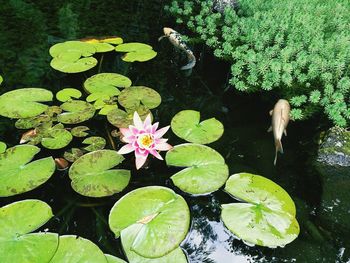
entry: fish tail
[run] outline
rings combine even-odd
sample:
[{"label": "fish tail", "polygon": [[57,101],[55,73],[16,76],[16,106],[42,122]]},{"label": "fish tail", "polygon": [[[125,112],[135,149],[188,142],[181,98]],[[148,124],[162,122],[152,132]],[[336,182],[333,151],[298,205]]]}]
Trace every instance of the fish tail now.
[{"label": "fish tail", "polygon": [[196,59],[192,52],[190,52],[189,54],[188,52],[188,58],[189,60],[188,64],[184,65],[186,66],[181,67],[181,70],[186,70],[191,69],[195,66],[196,62]]},{"label": "fish tail", "polygon": [[283,155],[283,149],[282,145],[281,140],[276,139],[275,142],[275,154],[274,165],[276,165],[278,152],[282,153]]}]

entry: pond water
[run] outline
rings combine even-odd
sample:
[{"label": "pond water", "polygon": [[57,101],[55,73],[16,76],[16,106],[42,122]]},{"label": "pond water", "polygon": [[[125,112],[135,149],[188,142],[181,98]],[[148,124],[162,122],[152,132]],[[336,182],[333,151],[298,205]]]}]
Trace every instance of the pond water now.
[{"label": "pond water", "polygon": [[[134,29],[131,33],[126,31],[127,40],[149,43],[158,51],[158,56],[150,62],[130,65],[123,62],[114,54],[107,57],[102,71],[123,73],[133,80],[133,85],[142,85],[154,88],[162,95],[162,103],[153,113],[162,126],[168,125],[175,114],[184,109],[200,110],[203,119],[215,117],[224,124],[225,130],[223,138],[210,145],[223,155],[231,173],[246,172],[259,174],[272,180],[284,188],[291,196],[297,207],[297,218],[301,228],[299,237],[284,248],[272,249],[248,245],[239,240],[226,229],[220,219],[221,204],[233,202],[231,197],[221,190],[207,196],[191,196],[182,192],[172,184],[170,177],[178,169],[166,167],[165,163],[152,158],[145,168],[137,171],[133,168],[131,181],[126,190],[119,194],[106,198],[88,198],[80,195],[72,190],[67,172],[58,172],[42,186],[28,193],[0,200],[2,205],[19,200],[34,198],[46,201],[53,209],[55,217],[43,227],[60,234],[73,234],[89,239],[94,242],[105,252],[125,259],[119,240],[115,239],[108,226],[108,215],[111,208],[120,197],[131,190],[148,185],[161,185],[169,187],[182,195],[186,199],[191,211],[191,229],[181,246],[187,254],[189,263],[273,262],[349,262],[349,249],[344,247],[341,241],[342,237],[323,238],[318,235],[318,226],[314,217],[321,195],[321,183],[311,164],[316,149],[315,136],[321,129],[318,119],[297,123],[291,122],[288,128],[288,136],[283,139],[285,154],[279,155],[277,166],[273,166],[274,148],[272,133],[266,133],[271,121],[268,113],[278,98],[266,93],[256,94],[243,94],[235,92],[227,83],[229,67],[226,63],[215,60],[211,54],[202,44],[196,45],[194,49],[199,61],[190,75],[179,70],[186,61],[180,52],[174,49],[168,41],[157,42],[163,26],[174,26],[172,20],[161,12],[163,1],[150,1],[158,6],[154,12],[158,17],[153,21],[146,21],[144,26],[132,20],[137,9],[137,17],[141,17],[150,9],[141,7],[152,4],[145,1],[132,1],[127,9],[123,4],[115,4],[115,12],[122,12],[124,18],[129,16],[124,12],[130,12],[130,18],[125,21],[124,30]],[[43,83],[55,90],[73,84],[80,88],[85,75],[67,76],[50,70],[47,62],[47,73],[39,85]],[[20,134],[13,128],[13,122],[6,122],[7,127],[0,139],[14,145],[19,141]],[[90,124],[95,134],[106,137],[105,121],[102,117]],[[167,135],[172,146],[178,144],[182,141],[170,132]],[[104,23],[99,20],[100,30],[89,34],[115,34],[102,27]],[[39,155],[46,156],[50,154],[56,157],[61,155],[62,151],[47,152],[43,150]],[[125,168],[133,166],[133,160],[124,163]],[[96,73],[93,71],[86,74],[91,75]],[[113,128],[108,126],[109,131]],[[151,19],[148,13],[147,18]]]}]

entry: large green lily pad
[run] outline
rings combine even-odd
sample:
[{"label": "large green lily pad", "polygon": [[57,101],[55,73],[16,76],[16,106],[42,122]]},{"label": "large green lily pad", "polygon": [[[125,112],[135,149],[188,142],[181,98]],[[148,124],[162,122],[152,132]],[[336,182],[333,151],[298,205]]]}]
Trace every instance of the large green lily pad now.
[{"label": "large green lily pad", "polygon": [[53,233],[36,233],[28,234],[43,226],[53,215],[50,206],[39,200],[24,200],[7,205],[0,208],[0,252],[0,263],[7,263],[19,262],[23,263],[44,262],[49,262],[55,253],[58,245],[58,235]]},{"label": "large green lily pad", "polygon": [[231,176],[226,183],[225,190],[236,199],[244,201],[246,203],[235,203],[222,205],[222,209],[221,218],[228,229],[237,236],[249,243],[270,247],[274,248],[280,246],[282,247],[291,242],[299,235],[299,226],[295,216],[295,206],[293,201],[285,190],[270,180],[261,176],[245,173],[239,173]]},{"label": "large green lily pad", "polygon": [[107,263],[125,263],[127,262],[123,260],[114,256],[107,254],[105,254],[106,260],[107,258]]},{"label": "large green lily pad", "polygon": [[56,95],[57,100],[58,100],[62,102],[65,102],[69,100],[72,100],[73,98],[78,99],[82,96],[82,94],[80,90],[72,88],[67,88],[60,90]]},{"label": "large green lily pad", "polygon": [[45,89],[37,88],[26,88],[24,89],[19,89],[8,92],[0,96],[0,115],[11,118],[28,118],[36,116],[44,112],[48,107],[48,106],[39,102],[45,102],[52,101],[53,97],[52,92]]},{"label": "large green lily pad", "polygon": [[127,43],[119,45],[114,49],[118,52],[128,52],[121,59],[127,62],[132,62],[136,61],[143,62],[153,59],[157,54],[158,53],[153,50],[152,46],[146,44],[140,43],[135,43]]},{"label": "large green lily pad", "polygon": [[65,147],[72,141],[73,137],[71,133],[64,128],[62,124],[58,124],[46,130],[41,141],[42,146],[46,147],[45,148],[54,150],[55,149],[60,149]]},{"label": "large green lily pad", "polygon": [[201,144],[208,144],[217,140],[221,137],[224,131],[224,128],[221,122],[213,118],[200,122],[200,112],[191,110],[183,110],[176,114],[173,118],[171,122],[171,128],[174,133],[179,137],[189,142]]},{"label": "large green lily pad", "polygon": [[72,164],[69,170],[69,176],[72,181],[72,185],[73,189],[84,196],[95,197],[109,196],[120,192],[128,185],[130,178],[130,171],[121,169],[111,169],[123,161],[125,157],[112,150],[98,150],[84,155]]},{"label": "large green lily pad", "polygon": [[56,44],[49,49],[49,51],[50,55],[54,58],[59,56],[65,53],[78,53],[80,58],[80,56],[87,57],[92,56],[96,51],[95,47],[91,44],[80,41],[67,41],[65,42]]},{"label": "large green lily pad", "polygon": [[20,145],[7,149],[5,153],[0,154],[0,197],[11,196],[29,191],[39,186],[45,182],[51,177],[55,170],[55,164],[53,158],[49,157],[30,162],[33,158],[40,150],[38,147],[30,145]]},{"label": "large green lily pad", "polygon": [[182,144],[174,147],[166,153],[166,162],[168,165],[180,167],[187,167],[171,177],[173,183],[183,191],[188,193],[197,195],[202,194],[208,194],[219,189],[220,187],[224,185],[228,177],[229,171],[224,159],[220,154],[213,149],[207,146],[196,144]]},{"label": "large green lily pad", "polygon": [[102,251],[99,248],[99,247],[92,242],[84,238],[72,235],[65,235],[59,237],[59,245],[57,251],[54,256],[49,263],[68,263],[72,262],[91,263],[108,263],[106,258]]},{"label": "large green lily pad", "polygon": [[139,255],[133,251],[131,249],[134,241],[137,237],[143,227],[143,224],[133,224],[128,227],[121,232],[121,237],[123,249],[129,261],[133,263],[187,263],[186,257],[184,253],[180,247],[176,248],[169,253],[161,257],[157,258],[146,258]]},{"label": "large green lily pad", "polygon": [[114,73],[101,73],[99,74],[93,75],[93,76],[87,79],[84,83],[84,87],[87,92],[91,94],[92,93],[103,93],[111,97],[111,96],[115,96],[119,95],[120,92],[118,88],[121,88],[130,87],[132,83],[130,79],[127,77],[120,74]]},{"label": "large green lily pad", "polygon": [[121,128],[128,128],[130,124],[131,126],[133,123],[133,116],[135,111],[137,111],[140,117],[143,121],[145,120],[148,114],[151,114],[150,110],[143,106],[141,106],[136,109],[132,109],[125,111],[124,111],[120,109],[114,109],[110,110],[107,114],[107,118],[110,123],[116,127]]},{"label": "large green lily pad", "polygon": [[128,236],[128,233],[123,233],[123,240],[130,244],[130,249],[142,257],[151,258],[158,258],[167,254],[176,249],[183,240],[188,232],[190,220],[189,209],[184,199],[169,188],[157,186],[150,186],[137,189],[130,192],[117,201],[110,212],[109,219],[109,226],[116,236],[119,237],[122,231],[131,226],[141,226],[136,229],[132,228],[132,230],[129,234],[133,236]]},{"label": "large green lily pad", "polygon": [[62,123],[69,124],[75,124],[83,122],[93,117],[95,113],[95,108],[89,103],[84,101],[76,100],[71,100],[73,101],[68,101],[64,103],[60,106],[65,112],[62,113],[57,116],[58,121]]},{"label": "large green lily pad", "polygon": [[98,62],[94,57],[86,57],[82,58],[79,58],[75,60],[71,60],[59,58],[53,58],[50,63],[50,66],[55,69],[61,72],[68,73],[78,73],[86,71],[96,66]]},{"label": "large green lily pad", "polygon": [[118,101],[124,108],[129,109],[133,109],[138,107],[142,105],[148,108],[148,109],[152,109],[157,107],[160,105],[161,101],[161,97],[159,93],[152,89],[147,87],[141,86],[134,86],[125,89],[121,92],[118,98]]}]

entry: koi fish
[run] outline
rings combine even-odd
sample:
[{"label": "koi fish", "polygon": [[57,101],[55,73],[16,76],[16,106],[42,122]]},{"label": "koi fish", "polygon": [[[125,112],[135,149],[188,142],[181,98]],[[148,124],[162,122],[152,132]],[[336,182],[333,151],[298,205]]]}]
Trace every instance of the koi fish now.
[{"label": "koi fish", "polygon": [[279,152],[283,153],[283,149],[281,141],[283,133],[286,137],[287,135],[286,129],[289,121],[290,107],[288,100],[280,99],[275,105],[273,110],[270,111],[270,116],[272,116],[272,120],[270,128],[269,127],[268,132],[273,131],[274,140],[275,144],[275,154],[274,165],[276,165],[278,152]]},{"label": "koi fish", "polygon": [[186,54],[188,59],[188,64],[184,65],[186,66],[181,67],[181,70],[186,70],[191,69],[195,66],[196,62],[196,59],[193,53],[182,39],[182,36],[176,31],[170,28],[166,27],[163,28],[164,35],[159,38],[158,41],[162,40],[163,38],[167,37],[169,40],[173,45],[181,50],[185,51]]}]

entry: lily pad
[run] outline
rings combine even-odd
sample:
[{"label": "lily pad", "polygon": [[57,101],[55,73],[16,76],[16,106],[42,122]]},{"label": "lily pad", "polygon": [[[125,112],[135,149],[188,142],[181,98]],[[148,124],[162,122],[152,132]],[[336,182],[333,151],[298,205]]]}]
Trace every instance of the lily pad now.
[{"label": "lily pad", "polygon": [[45,134],[41,140],[41,143],[45,148],[54,150],[55,149],[60,149],[65,147],[72,141],[73,137],[71,133],[65,129],[64,129],[63,125],[59,124],[58,124],[53,127],[52,127],[45,131]]},{"label": "lily pad", "polygon": [[107,263],[107,260],[103,253],[99,248],[99,247],[92,242],[84,238],[72,235],[65,235],[59,237],[59,245],[57,251],[54,256],[49,262],[52,263],[74,262],[95,263]]},{"label": "lily pad", "polygon": [[118,108],[117,104],[113,104],[109,105],[110,104],[105,104],[100,110],[98,114],[101,115],[108,115],[109,112]]},{"label": "lily pad", "polygon": [[101,42],[106,43],[107,43],[115,45],[119,45],[123,43],[123,39],[119,37],[107,37],[100,39]]},{"label": "lily pad", "polygon": [[93,76],[89,78],[84,82],[84,87],[85,89],[89,94],[98,92],[103,93],[111,97],[111,96],[115,96],[119,95],[120,92],[118,88],[121,88],[130,87],[132,83],[130,79],[120,74],[114,73],[102,73],[94,75]]},{"label": "lily pad", "polygon": [[91,152],[104,149],[104,148],[106,144],[106,140],[104,138],[96,136],[91,137],[87,138],[81,143],[86,144],[90,145],[83,148],[86,150]]},{"label": "lily pad", "polygon": [[121,59],[127,62],[132,62],[137,61],[142,62],[150,60],[154,58],[157,54],[158,53],[153,50],[152,46],[146,44],[140,43],[127,43],[119,45],[114,49],[118,52],[128,52]]},{"label": "lily pad", "polygon": [[52,92],[45,89],[37,88],[26,88],[24,89],[19,89],[8,92],[0,96],[0,115],[10,118],[27,118],[34,117],[44,112],[48,107],[48,106],[39,102],[45,102],[52,101],[53,97]]},{"label": "lily pad", "polygon": [[179,137],[189,142],[201,144],[208,144],[213,142],[219,139],[222,135],[224,131],[224,128],[221,122],[213,118],[200,122],[200,112],[191,110],[183,110],[176,114],[173,118],[171,122],[171,127],[173,132]]},{"label": "lily pad", "polygon": [[80,58],[76,60],[66,60],[59,58],[55,58],[51,60],[50,65],[53,68],[61,72],[66,73],[78,73],[86,71],[96,66],[98,62],[94,57],[83,57],[85,58]]},{"label": "lily pad", "polygon": [[0,85],[1,85],[3,81],[3,78],[0,74]]},{"label": "lily pad", "polygon": [[231,176],[228,180],[224,190],[237,199],[244,201],[246,203],[235,203],[222,205],[222,209],[221,218],[228,229],[237,236],[249,243],[270,247],[274,248],[280,246],[282,247],[291,242],[299,235],[299,226],[295,216],[295,206],[293,201],[285,190],[270,180],[261,176],[245,173],[239,173]]},{"label": "lily pad", "polygon": [[180,247],[175,248],[174,250],[167,254],[161,257],[157,258],[146,258],[139,255],[131,250],[134,240],[136,239],[140,232],[143,227],[143,224],[133,224],[128,227],[121,232],[121,237],[123,249],[129,261],[133,263],[187,263],[186,257],[184,253]]},{"label": "lily pad", "polygon": [[60,102],[64,102],[74,99],[72,98],[79,99],[82,95],[82,94],[79,90],[72,88],[65,88],[58,92],[56,95],[57,100],[62,101]]},{"label": "lily pad", "polygon": [[128,128],[130,124],[131,126],[133,123],[133,116],[135,111],[137,111],[140,117],[143,121],[145,120],[148,114],[151,114],[150,110],[143,106],[139,107],[135,110],[130,110],[124,111],[120,109],[114,109],[108,112],[107,114],[107,118],[110,123],[116,127],[121,128]]},{"label": "lily pad", "polygon": [[75,124],[83,122],[88,120],[93,117],[95,113],[95,109],[92,105],[87,102],[78,100],[73,100],[64,103],[60,106],[65,112],[57,116],[59,122],[67,124]]},{"label": "lily pad", "polygon": [[30,162],[33,158],[40,150],[38,147],[30,145],[20,145],[7,149],[5,153],[0,154],[0,197],[11,196],[29,191],[39,186],[45,182],[51,177],[55,170],[55,164],[53,158],[49,157]]},{"label": "lily pad", "polygon": [[89,127],[85,126],[78,126],[71,129],[71,134],[75,137],[85,137],[89,134],[85,131],[89,131],[90,130]]},{"label": "lily pad", "polygon": [[15,122],[15,127],[19,129],[29,129],[34,128],[38,126],[44,122],[49,122],[51,119],[51,117],[45,114],[43,114],[41,115],[29,118],[19,119]]},{"label": "lily pad", "polygon": [[77,148],[73,148],[69,151],[64,152],[64,156],[63,156],[66,160],[70,162],[74,162],[80,158],[84,153],[81,149]]},{"label": "lily pad", "polygon": [[107,263],[127,263],[127,262],[121,259],[111,255],[107,254],[105,254],[106,260],[107,258]]},{"label": "lily pad", "polygon": [[108,43],[102,43],[98,42],[100,43],[91,43],[95,48],[97,53],[101,53],[113,51],[115,48],[115,47]]},{"label": "lily pad", "polygon": [[[150,258],[158,258],[164,256],[177,248],[183,240],[188,232],[190,221],[189,209],[184,199],[169,188],[157,186],[150,186],[137,189],[130,192],[117,201],[110,212],[109,219],[109,226],[114,233],[118,238],[122,234],[122,242],[126,242],[131,245],[130,250],[143,257]],[[130,225],[132,228],[129,233],[124,232]]]},{"label": "lily pad", "polygon": [[50,206],[39,200],[24,200],[7,205],[0,208],[0,252],[0,262],[5,263],[19,262],[23,263],[42,262],[49,262],[55,253],[58,245],[58,235],[53,233],[29,233],[36,230],[46,223],[53,215]]},{"label": "lily pad", "polygon": [[85,196],[96,197],[109,196],[120,192],[128,185],[130,178],[130,171],[121,169],[111,169],[123,161],[125,157],[112,150],[98,150],[84,155],[72,164],[69,171],[69,176],[72,181],[72,186],[75,191]]},{"label": "lily pad", "polygon": [[78,53],[80,57],[81,56],[86,57],[92,56],[96,51],[95,47],[91,44],[80,41],[67,41],[65,42],[56,44],[49,49],[49,52],[52,57],[57,57],[65,53],[70,53],[68,52],[74,53]]},{"label": "lily pad", "polygon": [[4,153],[6,151],[7,147],[6,143],[5,143],[1,141],[0,142],[0,153]]},{"label": "lily pad", "polygon": [[160,105],[161,101],[161,97],[159,93],[152,89],[147,87],[141,86],[135,86],[124,89],[121,93],[118,98],[118,102],[125,108],[127,109],[131,109],[136,108],[142,105],[148,108],[148,109],[152,109],[157,107]]},{"label": "lily pad", "polygon": [[196,144],[182,144],[174,147],[166,153],[166,162],[168,165],[180,167],[188,167],[171,176],[173,183],[183,191],[192,194],[199,195],[208,194],[217,190],[224,185],[228,177],[229,171],[224,159],[220,154],[213,149],[207,146]]}]

